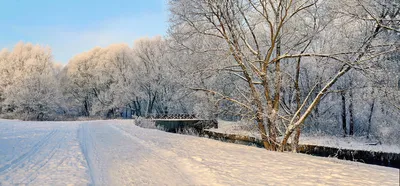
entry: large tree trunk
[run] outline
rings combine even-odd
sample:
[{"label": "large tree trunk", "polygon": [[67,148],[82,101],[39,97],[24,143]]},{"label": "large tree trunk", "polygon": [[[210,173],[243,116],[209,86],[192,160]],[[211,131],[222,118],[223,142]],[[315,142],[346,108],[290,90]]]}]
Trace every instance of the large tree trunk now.
[{"label": "large tree trunk", "polygon": [[[266,109],[271,111],[267,114],[269,115],[267,122],[269,132],[270,150],[276,151],[278,148],[277,143],[278,145],[277,138],[277,119],[279,112],[281,87],[282,85],[281,68],[280,64],[281,60],[277,60],[275,63],[275,85],[274,90],[275,88],[273,103],[269,109],[268,108]],[[276,37],[276,48],[275,55],[277,56],[281,56],[281,38],[280,30],[281,32],[283,26],[281,24],[281,16],[279,8],[278,7],[278,11],[274,12],[276,13],[275,18],[275,27],[277,33],[275,37]],[[272,52],[273,46],[273,44],[270,49]]]},{"label": "large tree trunk", "polygon": [[[301,96],[299,83],[300,69],[301,58],[299,58],[297,62],[296,71],[295,87],[296,91],[296,110],[299,110],[301,106],[301,102],[300,97]],[[299,127],[298,127],[295,132],[295,136],[293,137],[292,144],[292,150],[293,152],[297,152],[299,143],[299,140],[301,132],[301,128]],[[298,118],[300,117],[300,113],[299,111],[296,117]],[[306,50],[303,50],[303,54],[304,52]],[[307,45],[308,46],[310,43]]]},{"label": "large tree trunk", "polygon": [[[267,119],[267,124],[269,131],[268,140],[269,146],[268,150],[275,151],[277,150],[277,135],[276,130],[277,132],[276,125],[276,119]],[[271,114],[274,115],[276,114]],[[276,116],[271,116],[274,117]]]},{"label": "large tree trunk", "polygon": [[257,116],[256,123],[257,121],[258,128],[260,132],[262,141],[263,141],[264,148],[268,150],[273,150],[271,146],[272,146],[268,138],[266,128],[265,130],[264,120],[262,116],[262,113],[258,113]]}]

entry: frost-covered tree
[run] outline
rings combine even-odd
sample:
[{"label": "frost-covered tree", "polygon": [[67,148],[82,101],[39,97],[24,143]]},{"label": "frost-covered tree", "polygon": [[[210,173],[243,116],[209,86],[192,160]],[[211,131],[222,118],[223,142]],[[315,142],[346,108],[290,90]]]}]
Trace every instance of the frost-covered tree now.
[{"label": "frost-covered tree", "polygon": [[124,92],[126,86],[132,78],[128,77],[133,73],[131,66],[133,62],[131,49],[127,45],[121,44],[116,45],[112,45],[106,48],[95,48],[88,52],[83,53],[76,56],[70,61],[66,68],[63,76],[64,90],[65,95],[75,104],[72,107],[74,112],[79,115],[89,116],[92,115],[99,115],[103,116],[113,114],[114,110],[122,106],[123,106]]},{"label": "frost-covered tree", "polygon": [[54,118],[58,112],[62,112],[62,105],[63,101],[59,89],[59,83],[57,80],[55,67],[53,62],[50,48],[37,45],[27,44],[20,42],[14,48],[11,52],[2,51],[1,62],[2,69],[1,73],[2,79],[1,93],[2,97],[1,103],[2,107],[2,112],[10,117],[24,119],[28,119],[41,120]]}]

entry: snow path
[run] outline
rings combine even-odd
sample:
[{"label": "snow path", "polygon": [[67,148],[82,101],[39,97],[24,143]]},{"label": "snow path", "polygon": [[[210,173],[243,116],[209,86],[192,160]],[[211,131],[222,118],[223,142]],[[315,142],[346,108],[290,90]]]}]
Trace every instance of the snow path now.
[{"label": "snow path", "polygon": [[399,170],[390,168],[298,154],[270,152],[257,148],[225,143],[208,139],[167,133],[156,130],[143,129],[133,125],[132,121],[117,121],[57,122],[27,122],[0,120],[0,185],[152,185],[399,185]]}]

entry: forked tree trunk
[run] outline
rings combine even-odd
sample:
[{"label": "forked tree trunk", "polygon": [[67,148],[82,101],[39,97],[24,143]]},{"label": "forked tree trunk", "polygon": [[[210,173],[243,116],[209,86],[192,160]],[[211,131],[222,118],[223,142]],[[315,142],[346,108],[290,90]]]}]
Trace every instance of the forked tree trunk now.
[{"label": "forked tree trunk", "polygon": [[[345,74],[352,68],[351,66],[347,66],[345,65],[319,92],[312,102],[307,108],[305,112],[304,112],[296,122],[289,124],[289,125],[286,131],[283,139],[280,145],[280,151],[284,151],[286,149],[284,149],[286,145],[289,138],[292,134],[297,128],[302,126],[305,120],[316,106],[318,105],[323,95],[325,95],[329,88],[330,88],[335,84],[337,80]],[[307,101],[307,100],[308,99],[304,100]]]},{"label": "forked tree trunk", "polygon": [[[282,82],[280,60],[275,61],[275,76],[274,89],[275,89],[273,102],[272,105],[267,106],[267,110],[271,110],[268,113],[269,116],[267,120],[268,124],[269,134],[270,149],[268,150],[276,151],[278,150],[277,133],[277,119],[279,111],[280,104],[280,97]],[[277,56],[281,56],[281,36],[280,32],[282,31],[283,27],[281,20],[282,19],[280,11],[278,7],[278,11],[275,12],[275,25],[276,29],[275,42],[276,47],[275,51],[275,55]],[[272,45],[271,48],[271,52],[273,48],[273,46]],[[264,88],[268,89],[268,86]]]}]

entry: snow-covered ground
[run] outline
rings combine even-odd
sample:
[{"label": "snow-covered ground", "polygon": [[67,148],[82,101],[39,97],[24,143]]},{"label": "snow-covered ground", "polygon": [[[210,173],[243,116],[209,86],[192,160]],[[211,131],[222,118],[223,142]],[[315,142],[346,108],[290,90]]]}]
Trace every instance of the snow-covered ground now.
[{"label": "snow-covered ground", "polygon": [[[377,144],[371,145],[371,142],[377,142],[375,141],[371,141],[361,137],[345,137],[347,138],[331,136],[316,135],[312,135],[302,134],[300,138],[300,144],[309,145],[316,145],[328,147],[332,147],[342,149],[364,150],[367,151],[383,152],[400,153],[400,145]],[[260,136],[256,128],[250,129],[252,128],[247,128],[243,129],[243,125],[247,125],[239,122],[232,122],[220,120],[218,122],[218,129],[212,128],[214,129],[209,129],[210,131],[228,134],[244,135],[245,136],[255,137],[256,139],[260,139]]]},{"label": "snow-covered ground", "polygon": [[132,121],[117,121],[53,122],[28,122],[0,120],[0,185],[96,185],[395,185],[399,185],[399,170],[397,169],[298,154],[270,152],[259,148],[226,143],[198,137],[173,134],[151,129],[145,129],[135,126]]}]

